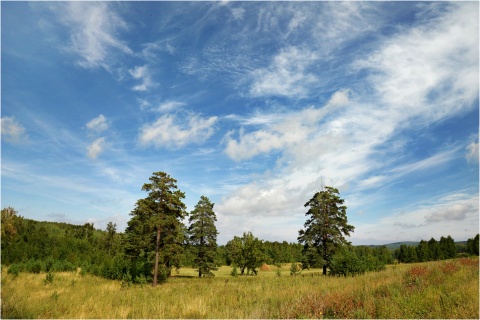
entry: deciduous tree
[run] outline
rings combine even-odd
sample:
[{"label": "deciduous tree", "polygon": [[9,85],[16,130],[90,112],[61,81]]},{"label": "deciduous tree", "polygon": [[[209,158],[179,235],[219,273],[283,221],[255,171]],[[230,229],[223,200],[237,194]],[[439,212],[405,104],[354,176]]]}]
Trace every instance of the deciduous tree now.
[{"label": "deciduous tree", "polygon": [[235,236],[232,240],[228,242],[226,246],[229,253],[230,258],[234,265],[239,267],[241,271],[241,275],[245,275],[245,268],[247,271],[247,275],[251,272],[256,275],[257,273],[256,268],[260,267],[265,258],[264,250],[263,246],[262,241],[255,237],[253,235],[251,232],[245,232],[242,237]]}]

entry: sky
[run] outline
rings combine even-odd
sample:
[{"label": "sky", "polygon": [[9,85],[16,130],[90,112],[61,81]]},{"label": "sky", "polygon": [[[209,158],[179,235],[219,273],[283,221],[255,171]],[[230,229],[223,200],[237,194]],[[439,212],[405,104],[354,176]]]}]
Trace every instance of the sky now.
[{"label": "sky", "polygon": [[109,221],[116,223],[119,231],[124,231],[137,200],[148,196],[141,189],[153,172],[164,171],[175,179],[190,212],[203,194],[215,204],[219,245],[248,230],[262,240],[295,242],[306,220],[304,204],[326,185],[337,188],[347,207],[348,222],[356,227],[348,240],[357,245],[426,240],[450,235],[458,242],[475,236],[479,231],[479,2],[31,2],[1,2],[1,207],[11,206],[26,218],[79,224],[90,223],[103,230]]}]

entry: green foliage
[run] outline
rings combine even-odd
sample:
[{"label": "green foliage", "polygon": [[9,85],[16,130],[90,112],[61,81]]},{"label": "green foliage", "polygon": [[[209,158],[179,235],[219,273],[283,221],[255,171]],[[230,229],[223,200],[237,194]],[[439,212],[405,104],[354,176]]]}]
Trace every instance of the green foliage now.
[{"label": "green foliage", "polygon": [[331,261],[329,269],[330,269],[329,274],[335,276],[355,276],[370,271],[380,271],[386,269],[385,264],[392,259],[390,255],[385,254],[386,247],[373,248],[366,246],[343,246],[335,253]]},{"label": "green foliage", "polygon": [[39,274],[42,270],[42,265],[40,261],[34,260],[29,260],[26,264],[25,268],[27,272]]},{"label": "green foliage", "polygon": [[479,234],[477,234],[474,238],[470,239],[467,240],[466,251],[469,254],[478,256],[479,254]]},{"label": "green foliage", "polygon": [[[148,191],[148,197],[137,201],[135,208],[131,213],[132,217],[128,224],[126,235],[125,253],[134,269],[135,277],[142,272],[147,279],[153,273],[153,286],[162,281],[164,274],[170,275],[173,267],[179,268],[181,263],[185,239],[183,220],[186,216],[185,205],[182,200],[185,196],[183,192],[177,189],[176,180],[163,172],[154,172],[150,178],[150,182],[143,185],[142,190]],[[143,271],[135,267],[139,264],[144,266]],[[153,267],[153,270],[148,270],[148,267]]]},{"label": "green foliage", "polygon": [[242,237],[235,236],[234,238],[228,242],[226,246],[230,256],[231,261],[240,268],[241,275],[245,275],[245,270],[247,275],[252,274],[256,275],[257,271],[256,268],[260,267],[264,261],[265,257],[263,245],[262,241],[255,237],[253,235],[251,232],[245,232]]},{"label": "green foliage", "polygon": [[353,249],[345,247],[340,250],[338,250],[331,260],[329,274],[335,276],[353,276],[365,273],[366,266],[362,260],[358,258],[356,254]]},{"label": "green foliage", "polygon": [[[290,274],[291,276],[295,276],[300,275],[302,270],[300,266],[299,266],[297,262],[296,264],[295,262],[291,264],[290,270]],[[279,271],[278,269],[277,271]]]},{"label": "green foliage", "polygon": [[14,241],[17,235],[16,218],[17,220],[17,211],[10,207],[8,207],[1,210],[1,233],[2,249],[6,245]]},{"label": "green foliage", "polygon": [[236,277],[238,276],[238,270],[236,265],[234,265],[230,274],[231,276]]},{"label": "green foliage", "polygon": [[45,285],[50,284],[52,284],[54,279],[54,276],[52,272],[48,272],[46,275],[45,279],[44,280]]},{"label": "green foliage", "polygon": [[195,208],[190,214],[190,218],[189,220],[190,226],[188,230],[189,238],[191,247],[195,256],[194,260],[194,264],[198,269],[200,278],[201,276],[209,277],[213,276],[212,270],[213,271],[218,269],[215,264],[217,244],[216,242],[218,233],[215,224],[216,216],[213,210],[214,205],[206,196],[202,196]]},{"label": "green foliage", "polygon": [[[421,240],[417,246],[409,246],[405,244],[401,244],[399,248],[394,251],[394,255],[399,262],[408,263],[419,262],[423,262],[435,260],[451,259],[456,257],[458,252],[464,249],[460,246],[457,246],[451,236],[444,237],[442,236],[438,242],[433,237],[429,241]],[[469,244],[470,242],[470,248],[473,248],[474,239],[469,239],[467,242],[466,251],[468,252]],[[478,249],[478,234],[477,236],[477,251]]]},{"label": "green foliage", "polygon": [[8,269],[7,273],[10,274],[15,275],[13,276],[18,276],[19,274],[23,269],[21,264],[13,263],[15,264],[10,265],[10,267]]},{"label": "green foliage", "polygon": [[348,236],[354,231],[354,227],[348,224],[346,213],[347,207],[343,205],[344,200],[339,197],[339,191],[332,187],[326,186],[324,190],[316,193],[304,206],[310,208],[306,214],[309,217],[304,225],[305,229],[300,230],[298,240],[304,247],[303,253],[307,260],[309,266],[316,266],[321,263],[323,267],[323,272],[325,275],[333,255],[338,248],[349,243],[344,236]]}]

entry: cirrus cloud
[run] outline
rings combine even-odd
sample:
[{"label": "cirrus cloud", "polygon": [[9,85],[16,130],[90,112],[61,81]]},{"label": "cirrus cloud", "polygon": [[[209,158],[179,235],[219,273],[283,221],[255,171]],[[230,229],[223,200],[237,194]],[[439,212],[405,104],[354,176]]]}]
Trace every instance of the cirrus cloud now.
[{"label": "cirrus cloud", "polygon": [[26,139],[26,131],[24,127],[20,123],[16,121],[14,117],[7,117],[1,117],[1,134],[3,138],[6,141],[14,143],[18,143]]}]

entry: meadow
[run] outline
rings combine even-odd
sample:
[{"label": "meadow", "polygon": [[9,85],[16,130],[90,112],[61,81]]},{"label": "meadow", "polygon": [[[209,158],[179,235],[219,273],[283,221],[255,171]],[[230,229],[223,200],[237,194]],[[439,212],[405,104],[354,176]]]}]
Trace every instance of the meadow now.
[{"label": "meadow", "polygon": [[22,273],[16,276],[6,272],[6,267],[2,268],[1,318],[250,318],[466,318],[479,319],[479,259],[462,258],[449,261],[440,261],[424,263],[389,265],[385,271],[371,272],[355,277],[332,277],[320,275],[321,270],[307,270],[296,276],[290,276],[289,265],[283,265],[281,269],[271,265],[269,271],[260,271],[257,276],[230,276],[231,267],[221,267],[214,278],[196,278],[195,269],[183,268],[165,283],[154,288],[149,285],[131,285],[76,272],[54,273],[49,282],[45,273],[38,274]]}]

